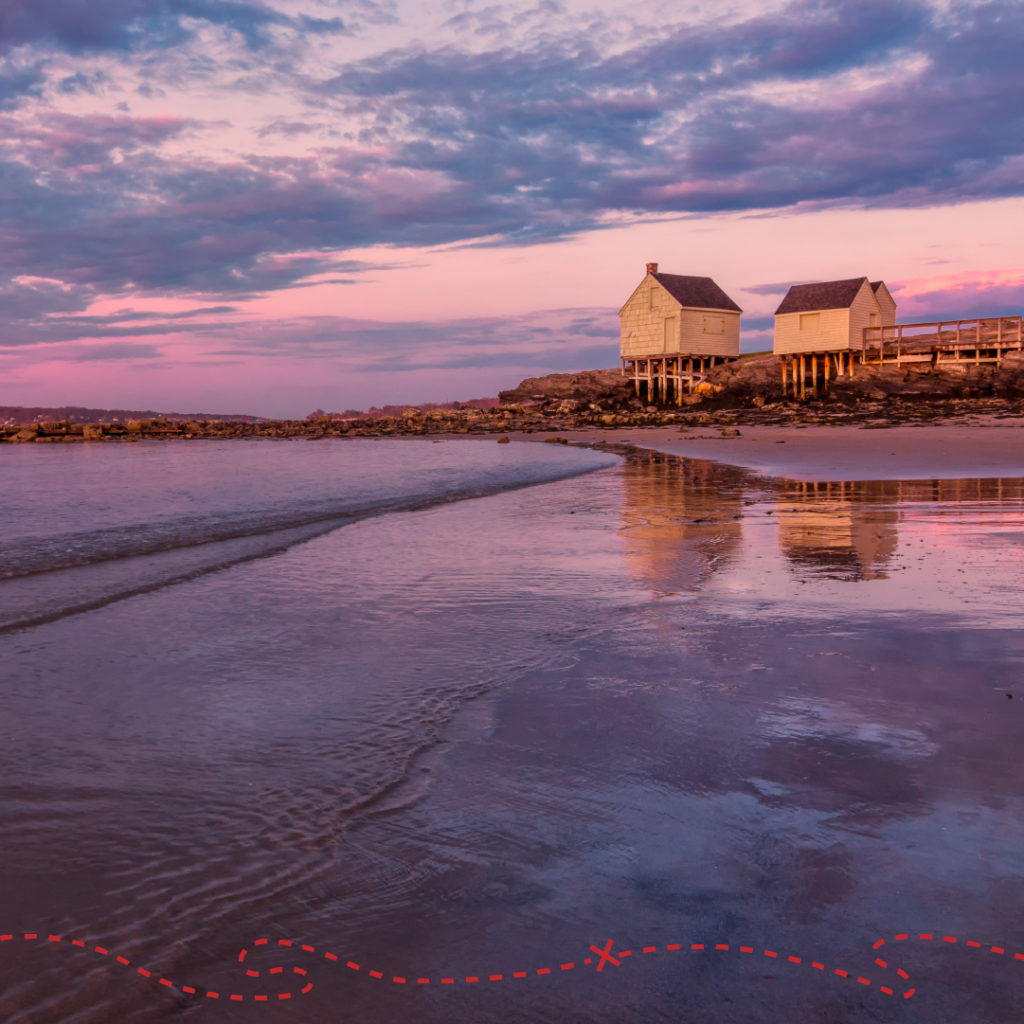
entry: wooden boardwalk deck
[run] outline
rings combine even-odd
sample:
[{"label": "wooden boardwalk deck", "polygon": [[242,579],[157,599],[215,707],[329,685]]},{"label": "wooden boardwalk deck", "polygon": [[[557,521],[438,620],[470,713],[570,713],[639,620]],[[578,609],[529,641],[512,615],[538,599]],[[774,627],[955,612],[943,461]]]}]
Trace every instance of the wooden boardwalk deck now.
[{"label": "wooden boardwalk deck", "polygon": [[865,328],[858,360],[861,364],[948,363],[1001,363],[1005,351],[1024,351],[1024,327],[1021,316],[905,324]]}]

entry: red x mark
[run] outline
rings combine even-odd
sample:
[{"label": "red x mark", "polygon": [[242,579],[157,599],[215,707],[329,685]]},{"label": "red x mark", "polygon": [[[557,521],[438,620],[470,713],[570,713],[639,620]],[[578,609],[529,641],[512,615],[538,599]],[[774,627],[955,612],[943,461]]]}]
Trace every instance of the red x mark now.
[{"label": "red x mark", "polygon": [[613,940],[608,940],[603,950],[591,944],[590,949],[601,957],[596,969],[600,972],[607,961],[617,966],[620,965],[620,961],[611,955],[611,949],[613,944]]}]

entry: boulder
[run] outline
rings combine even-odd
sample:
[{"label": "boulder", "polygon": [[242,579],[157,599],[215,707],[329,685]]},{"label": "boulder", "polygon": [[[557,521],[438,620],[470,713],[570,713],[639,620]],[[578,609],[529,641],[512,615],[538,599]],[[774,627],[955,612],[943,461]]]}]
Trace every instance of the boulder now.
[{"label": "boulder", "polygon": [[624,404],[633,397],[633,387],[629,379],[623,377],[619,369],[581,371],[577,373],[560,373],[525,379],[516,388],[499,393],[500,401],[506,405],[520,404],[524,402],[572,401],[583,405],[596,404],[609,405]]}]

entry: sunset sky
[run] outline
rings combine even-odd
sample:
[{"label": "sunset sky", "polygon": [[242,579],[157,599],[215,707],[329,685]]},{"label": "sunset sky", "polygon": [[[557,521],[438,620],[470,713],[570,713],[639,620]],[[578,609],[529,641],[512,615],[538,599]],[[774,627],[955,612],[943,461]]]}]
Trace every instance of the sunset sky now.
[{"label": "sunset sky", "polygon": [[1024,4],[1019,0],[757,0],[682,2],[441,0],[432,7],[408,0],[4,0],[0,5],[0,405],[78,405],[301,416],[313,410],[486,396],[533,374],[618,365],[618,310],[653,260],[666,272],[712,276],[743,308],[743,350],[771,347],[771,314],[790,283],[867,275],[889,283],[902,321],[1024,312]]}]

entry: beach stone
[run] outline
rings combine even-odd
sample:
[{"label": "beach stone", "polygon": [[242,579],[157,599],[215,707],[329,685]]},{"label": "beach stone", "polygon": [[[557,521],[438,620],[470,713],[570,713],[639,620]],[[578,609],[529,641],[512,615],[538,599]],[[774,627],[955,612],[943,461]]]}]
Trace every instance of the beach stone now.
[{"label": "beach stone", "polygon": [[94,440],[101,439],[103,435],[103,424],[84,424],[83,435],[86,440]]},{"label": "beach stone", "polygon": [[32,442],[36,440],[38,436],[38,431],[32,428],[25,428],[20,430],[15,435],[13,439],[16,442]]}]

